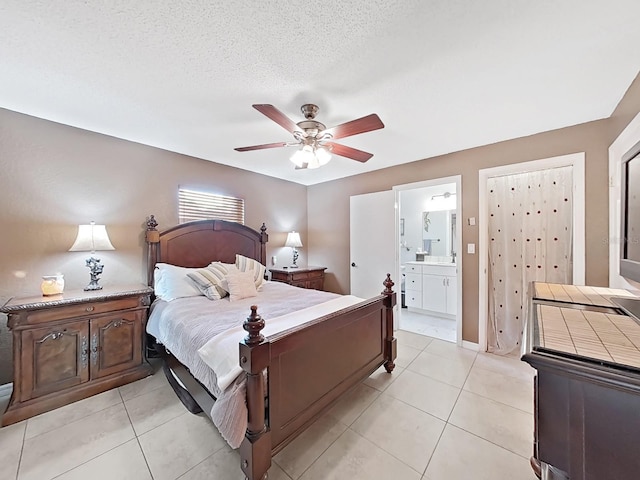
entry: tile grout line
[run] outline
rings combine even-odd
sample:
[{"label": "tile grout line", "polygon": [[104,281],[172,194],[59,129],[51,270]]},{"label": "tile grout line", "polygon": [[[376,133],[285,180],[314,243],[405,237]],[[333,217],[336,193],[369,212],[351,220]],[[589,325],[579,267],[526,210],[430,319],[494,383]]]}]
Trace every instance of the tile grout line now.
[{"label": "tile grout line", "polygon": [[[449,421],[455,407],[463,390],[467,380],[476,363],[477,355],[468,373],[464,383],[457,398],[446,422],[446,426],[450,425],[455,428],[457,428],[478,438],[494,445],[504,450],[514,454],[522,458],[529,459],[492,441],[466,429],[454,424]],[[467,392],[495,402],[505,406],[513,408],[524,413],[532,414],[529,412],[524,411],[512,406],[488,397],[468,391]],[[487,369],[483,369],[495,374],[501,374],[501,373],[492,371]]]},{"label": "tile grout line", "polygon": [[477,353],[474,359],[462,385],[459,391],[455,401],[451,410],[446,420],[446,424],[448,425],[452,414],[458,402],[463,390],[466,383],[475,364],[477,359]]},{"label": "tile grout line", "polygon": [[[503,450],[513,454],[528,461],[530,458],[530,456],[526,457],[503,446],[496,443],[473,432],[467,430],[461,427],[454,424],[447,423],[447,425],[451,425],[451,426],[471,435],[479,439],[487,442]],[[533,446],[533,441],[532,444]]]},{"label": "tile grout line", "polygon": [[[515,409],[528,414],[533,415],[533,412],[521,409],[521,408],[511,405],[500,400],[495,399],[487,396],[480,393],[474,392],[470,390],[465,390],[467,392],[495,402]],[[501,375],[505,377],[518,379],[520,378],[504,374],[502,373],[491,370],[478,366],[477,368],[491,373],[495,375]],[[464,384],[462,388],[464,390]],[[533,402],[533,395],[532,400]],[[473,365],[472,368],[473,371]],[[466,379],[465,382],[466,385]]]},{"label": "tile grout line", "polygon": [[[121,399],[128,419],[131,427],[133,431],[136,442],[141,452],[149,473],[151,479],[154,480],[154,477],[144,451],[140,442],[138,434],[134,426],[127,408],[126,403],[119,388],[118,389],[118,393]],[[131,398],[136,398],[135,396]]]},{"label": "tile grout line", "polygon": [[22,445],[20,451],[20,453],[18,463],[16,471],[16,480],[19,480],[20,468],[21,468],[22,460],[24,452],[24,448],[26,440],[26,434],[28,418],[26,422],[25,421],[25,426],[23,434]]},{"label": "tile grout line", "polygon": [[[118,448],[133,439],[130,439],[105,451],[94,457],[90,458],[83,462],[65,471],[60,473],[50,480],[53,480],[74,470],[112,451]],[[100,410],[93,413],[98,413],[118,405],[117,403],[110,406]],[[120,397],[122,403],[124,408],[124,402],[121,395],[118,387],[115,387]],[[49,430],[48,432],[44,432],[39,435],[53,431],[54,430]],[[125,411],[128,417],[128,414],[125,406]],[[88,415],[80,419],[85,419]],[[30,438],[36,438],[36,436]],[[130,424],[131,422],[129,418]],[[132,428],[133,431],[133,425]],[[135,429],[134,432],[135,435]]]}]

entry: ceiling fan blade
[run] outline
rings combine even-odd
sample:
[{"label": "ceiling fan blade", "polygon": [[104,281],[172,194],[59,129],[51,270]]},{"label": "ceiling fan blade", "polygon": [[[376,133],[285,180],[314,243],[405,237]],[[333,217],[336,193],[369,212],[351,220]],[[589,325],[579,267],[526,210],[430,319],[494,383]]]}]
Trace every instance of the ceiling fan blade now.
[{"label": "ceiling fan blade", "polygon": [[326,129],[323,133],[327,133],[331,134],[333,139],[339,139],[379,129],[384,128],[384,125],[377,114],[370,114],[370,115]]},{"label": "ceiling fan blade", "polygon": [[296,123],[291,120],[284,114],[272,105],[268,104],[254,104],[253,107],[254,108],[281,126],[291,133],[300,130]]},{"label": "ceiling fan blade", "polygon": [[354,148],[339,144],[331,142],[324,142],[325,145],[331,146],[331,153],[337,155],[355,160],[363,163],[367,161],[374,156],[373,154],[359,150]]},{"label": "ceiling fan blade", "polygon": [[236,151],[241,152],[256,150],[273,148],[284,147],[288,145],[286,142],[277,142],[279,143],[274,143],[258,145],[243,147],[235,148]]}]

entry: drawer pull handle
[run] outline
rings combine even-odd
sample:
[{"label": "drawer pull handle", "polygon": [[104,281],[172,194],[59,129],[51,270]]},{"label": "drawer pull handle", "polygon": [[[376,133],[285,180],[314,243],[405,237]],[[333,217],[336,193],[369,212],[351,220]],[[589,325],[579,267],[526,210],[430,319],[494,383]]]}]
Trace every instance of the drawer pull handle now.
[{"label": "drawer pull handle", "polygon": [[82,337],[81,350],[81,364],[83,369],[86,369],[88,365],[88,356],[89,352],[87,336],[86,335]]},{"label": "drawer pull handle", "polygon": [[90,312],[94,311],[94,308],[96,307],[91,306],[87,306],[85,310],[88,312]]},{"label": "drawer pull handle", "polygon": [[57,332],[52,332],[36,342],[36,343],[41,344],[45,342],[50,339],[52,340],[56,340],[60,338],[64,335],[64,332],[56,331]]},{"label": "drawer pull handle", "polygon": [[98,334],[94,333],[91,339],[91,362],[93,365],[97,365],[98,357],[98,353],[100,350],[100,348],[98,344]]}]

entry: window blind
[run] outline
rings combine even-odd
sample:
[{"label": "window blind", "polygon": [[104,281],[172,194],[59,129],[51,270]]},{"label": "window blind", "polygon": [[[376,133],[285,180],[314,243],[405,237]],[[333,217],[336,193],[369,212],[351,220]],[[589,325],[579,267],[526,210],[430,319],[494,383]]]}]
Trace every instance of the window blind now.
[{"label": "window blind", "polygon": [[184,223],[197,220],[218,219],[244,224],[244,200],[239,198],[179,188],[179,222]]}]

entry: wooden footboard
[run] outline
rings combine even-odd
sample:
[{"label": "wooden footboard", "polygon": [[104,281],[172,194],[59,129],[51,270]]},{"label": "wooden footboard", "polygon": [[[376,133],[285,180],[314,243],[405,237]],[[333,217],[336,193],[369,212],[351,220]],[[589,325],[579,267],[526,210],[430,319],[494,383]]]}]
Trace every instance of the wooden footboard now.
[{"label": "wooden footboard", "polygon": [[[392,290],[393,283],[388,275],[381,295],[344,310],[325,316],[303,326],[266,338],[260,333],[265,324],[254,307],[244,326],[248,333],[240,348],[240,363],[247,376],[247,401],[249,420],[246,436],[240,448],[242,469],[249,480],[262,480],[271,465],[271,457],[290,442],[343,394],[366,378],[383,364],[389,373],[393,370],[396,356],[396,341],[393,335],[393,308],[396,302],[395,294]],[[264,370],[268,368],[268,392],[264,391]]]}]

